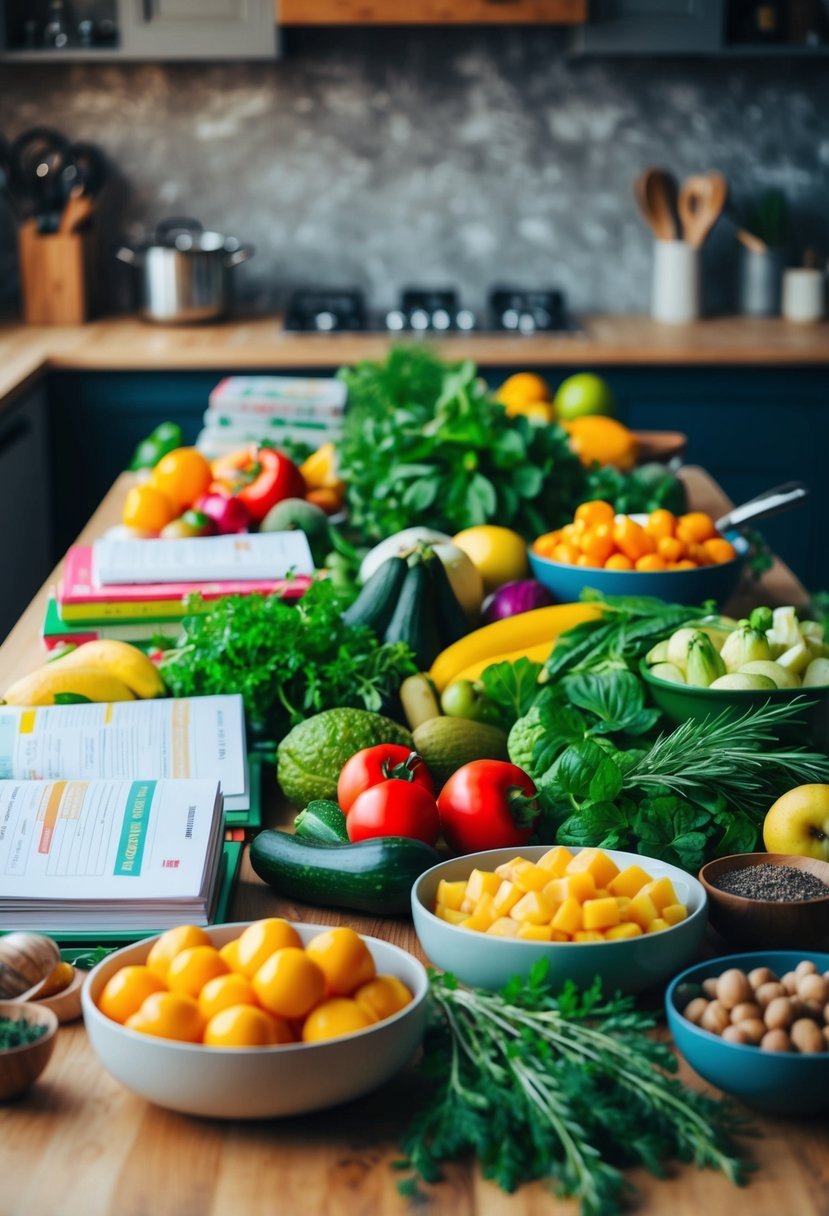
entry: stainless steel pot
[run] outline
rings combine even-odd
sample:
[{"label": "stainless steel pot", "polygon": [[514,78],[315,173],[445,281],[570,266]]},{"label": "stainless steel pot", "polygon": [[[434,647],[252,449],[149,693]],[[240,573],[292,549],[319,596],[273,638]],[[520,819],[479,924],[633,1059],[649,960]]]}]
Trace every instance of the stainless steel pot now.
[{"label": "stainless steel pot", "polygon": [[254,248],[217,232],[205,231],[197,220],[175,217],[159,223],[153,238],[137,246],[124,245],[116,251],[116,257],[142,271],[142,301],[139,312],[144,319],[161,323],[183,323],[213,320],[226,314],[230,298],[230,269],[253,256]]}]

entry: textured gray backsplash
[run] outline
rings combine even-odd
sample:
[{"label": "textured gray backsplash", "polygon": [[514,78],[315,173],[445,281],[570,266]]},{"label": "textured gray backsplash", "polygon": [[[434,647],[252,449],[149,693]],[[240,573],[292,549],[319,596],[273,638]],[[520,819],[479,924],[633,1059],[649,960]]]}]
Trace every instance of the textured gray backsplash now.
[{"label": "textured gray backsplash", "polygon": [[[468,306],[479,307],[493,282],[562,286],[575,310],[642,311],[648,306],[651,241],[632,203],[631,178],[647,164],[665,164],[681,175],[714,167],[726,173],[736,204],[773,184],[785,188],[793,202],[795,245],[829,248],[829,60],[568,60],[561,33],[553,30],[404,29],[295,32],[285,37],[285,57],[275,64],[0,67],[0,130],[10,137],[31,124],[53,124],[72,137],[100,142],[121,175],[108,203],[108,231],[135,238],[168,214],[188,214],[257,245],[256,257],[236,272],[239,298],[259,308],[280,303],[291,287],[307,283],[363,286],[375,306],[390,306],[405,284],[456,284]],[[714,307],[728,307],[736,243],[725,220],[706,249],[707,296]],[[121,301],[130,271],[109,267]]]}]

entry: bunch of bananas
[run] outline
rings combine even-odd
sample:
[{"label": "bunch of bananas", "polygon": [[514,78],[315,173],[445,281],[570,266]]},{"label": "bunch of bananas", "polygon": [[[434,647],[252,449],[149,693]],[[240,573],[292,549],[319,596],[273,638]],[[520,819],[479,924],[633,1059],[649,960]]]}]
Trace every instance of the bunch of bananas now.
[{"label": "bunch of bananas", "polygon": [[155,665],[140,649],[119,640],[103,639],[81,644],[64,655],[50,661],[36,671],[14,683],[6,692],[3,700],[9,705],[30,707],[56,704],[56,695],[69,694],[95,702],[111,702],[153,698],[166,695],[166,689]]}]

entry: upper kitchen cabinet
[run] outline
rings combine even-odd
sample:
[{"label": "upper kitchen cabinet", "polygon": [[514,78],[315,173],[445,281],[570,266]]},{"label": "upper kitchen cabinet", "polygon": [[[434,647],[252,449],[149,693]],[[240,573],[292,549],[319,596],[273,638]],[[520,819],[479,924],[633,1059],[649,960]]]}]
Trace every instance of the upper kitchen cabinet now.
[{"label": "upper kitchen cabinet", "polygon": [[577,24],[587,19],[588,0],[275,0],[278,24],[288,26],[319,25],[508,24]]},{"label": "upper kitchen cabinet", "polygon": [[573,48],[576,52],[606,54],[672,53],[715,53],[722,48],[725,19],[724,0],[593,0],[590,6],[590,20],[574,33]]},{"label": "upper kitchen cabinet", "polygon": [[70,0],[6,0],[1,5],[0,55],[7,60],[50,62],[73,60],[183,60],[274,59],[278,50],[273,0]]}]

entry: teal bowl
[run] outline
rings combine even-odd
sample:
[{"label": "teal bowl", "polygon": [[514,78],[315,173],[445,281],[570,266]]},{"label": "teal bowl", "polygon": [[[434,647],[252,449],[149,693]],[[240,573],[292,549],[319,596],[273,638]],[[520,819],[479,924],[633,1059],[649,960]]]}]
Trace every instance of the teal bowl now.
[{"label": "teal bowl", "polygon": [[529,559],[533,575],[562,603],[578,601],[584,587],[590,587],[604,595],[657,597],[669,603],[699,605],[711,599],[721,608],[737,589],[749,545],[741,535],[731,532],[727,536],[739,555],[729,562],[694,569],[657,572],[620,571],[568,565],[540,556],[529,549]]},{"label": "teal bowl", "polygon": [[707,919],[707,895],[701,884],[686,872],[656,859],[622,851],[604,850],[621,868],[637,863],[655,878],[669,876],[680,901],[686,904],[689,914],[685,921],[661,932],[620,941],[579,943],[571,942],[547,943],[501,938],[465,929],[442,920],[433,913],[439,881],[456,881],[467,878],[474,868],[491,870],[519,855],[535,862],[552,846],[542,845],[480,852],[445,861],[425,872],[416,882],[412,891],[412,918],[422,948],[432,963],[469,985],[494,990],[502,988],[513,975],[528,976],[532,965],[542,958],[548,959],[550,985],[557,992],[568,979],[586,988],[598,975],[606,992],[636,993],[663,981],[693,958],[703,937]]},{"label": "teal bowl", "polygon": [[701,985],[702,981],[735,967],[747,972],[756,967],[767,966],[780,977],[804,960],[811,960],[820,972],[829,972],[829,954],[806,951],[763,951],[721,957],[689,968],[677,976],[668,988],[665,1003],[668,1025],[678,1051],[699,1076],[719,1089],[759,1109],[770,1113],[803,1116],[829,1110],[829,1051],[820,1053],[768,1052],[757,1047],[730,1043],[686,1020],[680,1011],[690,996],[683,994]]},{"label": "teal bowl", "polygon": [[730,720],[735,720],[746,712],[767,704],[784,706],[799,697],[804,699],[800,725],[790,723],[775,733],[781,740],[803,744],[805,730],[806,742],[821,752],[829,753],[829,687],[757,690],[711,689],[673,683],[660,679],[651,673],[645,660],[640,660],[639,671],[655,704],[671,722],[678,724],[691,719],[696,721],[726,713]]}]

